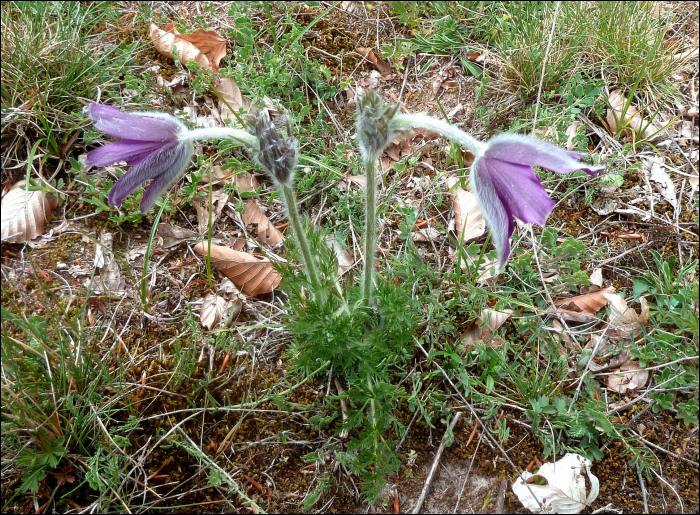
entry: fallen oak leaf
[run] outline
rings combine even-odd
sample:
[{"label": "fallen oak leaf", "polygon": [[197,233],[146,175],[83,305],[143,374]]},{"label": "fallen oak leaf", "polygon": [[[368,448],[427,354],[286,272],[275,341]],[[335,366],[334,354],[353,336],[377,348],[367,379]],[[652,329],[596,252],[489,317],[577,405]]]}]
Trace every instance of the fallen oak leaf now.
[{"label": "fallen oak leaf", "polygon": [[[279,284],[281,280],[281,275],[274,271],[272,264],[267,258],[233,250],[228,247],[212,245],[210,252],[211,263],[245,293],[251,296],[255,296],[272,292]],[[199,243],[192,248],[196,254],[203,257],[207,254],[207,243]]]},{"label": "fallen oak leaf", "polygon": [[374,52],[371,48],[358,47],[354,50],[372,63],[383,76],[389,75],[392,71],[392,67],[385,61]]},{"label": "fallen oak leaf", "polygon": [[175,47],[179,62],[185,66],[190,61],[194,61],[203,68],[209,69],[213,69],[212,64],[204,53],[200,50],[192,43],[184,39],[172,29],[171,31],[163,30],[151,22],[150,29],[150,37],[156,49],[164,56],[174,59],[173,49]]},{"label": "fallen oak leaf", "polygon": [[609,302],[606,294],[614,294],[615,288],[610,286],[601,290],[578,296],[557,301],[554,304],[558,311],[565,319],[578,322],[587,322],[596,320],[594,315]]},{"label": "fallen oak leaf", "polygon": [[613,392],[619,393],[623,395],[629,391],[639,389],[645,385],[649,377],[649,371],[640,367],[637,361],[632,360],[622,365],[617,371],[617,373],[607,376],[607,389]]},{"label": "fallen oak leaf", "polygon": [[21,243],[32,240],[42,234],[54,211],[58,204],[58,198],[54,195],[47,195],[41,190],[28,191],[23,187],[27,182],[23,180],[14,184],[2,199],[1,212],[0,234],[3,242],[14,243]]},{"label": "fallen oak leaf", "polygon": [[266,215],[262,212],[255,199],[250,199],[245,205],[245,211],[241,216],[243,223],[247,225],[254,224],[256,227],[256,240],[260,243],[266,245],[274,246],[284,241],[285,237],[274,225],[272,225]]}]

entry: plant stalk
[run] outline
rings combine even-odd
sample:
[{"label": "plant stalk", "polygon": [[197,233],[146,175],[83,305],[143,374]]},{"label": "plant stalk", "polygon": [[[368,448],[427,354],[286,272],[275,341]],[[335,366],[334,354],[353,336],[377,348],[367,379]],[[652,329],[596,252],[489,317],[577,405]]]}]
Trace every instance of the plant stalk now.
[{"label": "plant stalk", "polygon": [[324,299],[316,263],[311,253],[309,243],[301,223],[301,218],[298,211],[294,191],[290,184],[278,184],[278,188],[286,205],[288,215],[296,241],[301,251],[301,259],[310,279],[314,296],[320,299]]},{"label": "plant stalk", "polygon": [[366,173],[366,195],[364,240],[364,262],[362,276],[362,289],[363,303],[364,307],[370,307],[372,298],[375,250],[376,240],[376,190],[377,184],[374,160],[371,156],[366,159],[364,164]]}]

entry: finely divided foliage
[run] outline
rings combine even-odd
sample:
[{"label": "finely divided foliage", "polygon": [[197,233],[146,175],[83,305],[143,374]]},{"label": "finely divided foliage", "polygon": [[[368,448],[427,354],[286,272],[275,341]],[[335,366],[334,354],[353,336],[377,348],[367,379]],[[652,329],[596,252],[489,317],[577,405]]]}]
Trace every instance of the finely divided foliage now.
[{"label": "finely divided foliage", "polygon": [[[697,180],[696,65],[684,47],[697,39],[697,4],[637,3],[333,2],[314,7],[293,3],[184,3],[176,12],[163,3],[3,2],[3,109],[3,209],[23,177],[19,208],[35,196],[61,200],[52,217],[33,237],[9,238],[3,218],[2,406],[3,511],[135,512],[169,509],[270,512],[435,511],[518,511],[521,498],[529,509],[577,512],[587,506],[650,512],[697,508],[698,341]],[[208,34],[220,48],[215,66],[206,66],[169,47],[166,24],[181,34]],[[651,151],[671,193],[656,194],[655,172],[644,169]],[[627,123],[630,114],[664,128],[651,137]],[[561,485],[545,479],[547,464],[530,469],[534,460],[552,464]],[[140,34],[149,21],[161,28],[145,44]],[[469,199],[468,209],[456,206],[455,184]],[[519,496],[503,494],[503,477]],[[616,116],[615,93],[627,102]],[[571,456],[571,475],[558,473]],[[456,489],[440,488],[448,474]]]}]

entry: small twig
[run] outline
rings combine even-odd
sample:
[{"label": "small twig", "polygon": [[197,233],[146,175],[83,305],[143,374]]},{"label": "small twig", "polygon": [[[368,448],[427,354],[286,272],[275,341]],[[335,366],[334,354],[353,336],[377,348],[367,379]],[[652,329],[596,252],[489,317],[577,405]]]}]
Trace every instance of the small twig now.
[{"label": "small twig", "polygon": [[679,503],[680,507],[680,512],[681,514],[685,513],[684,509],[684,505],[682,500],[680,496],[674,487],[667,481],[657,473],[653,468],[649,470],[656,476],[659,481],[663,483],[673,492],[677,499]]},{"label": "small twig", "polygon": [[[347,407],[345,399],[341,397],[340,400],[342,416],[343,421],[347,421],[348,419],[347,411]],[[339,395],[343,395],[344,391],[337,377],[334,377],[333,380]],[[348,429],[343,429],[339,435],[342,440],[346,440],[348,436]]]},{"label": "small twig", "polygon": [[637,436],[641,442],[662,452],[674,458],[685,462],[697,468],[700,464],[699,463],[683,457],[666,449],[655,444],[647,440],[640,435],[635,431],[629,428],[628,431]]},{"label": "small twig", "polygon": [[445,433],[438,449],[432,465],[427,477],[422,490],[412,513],[416,514],[420,512],[421,509],[426,497],[436,470],[445,447],[445,445],[449,438],[449,434],[454,430],[454,428],[462,416],[462,412],[457,412],[454,416],[450,424],[449,428]]},{"label": "small twig", "polygon": [[644,507],[644,513],[649,513],[647,498],[647,493],[644,481],[641,472],[641,468],[637,464],[637,473],[642,495]]},{"label": "small twig", "polygon": [[612,506],[612,503],[609,503],[605,506],[597,509],[591,512],[591,514],[597,514],[605,512],[611,512],[620,514],[625,512],[621,510],[614,509]]},{"label": "small twig", "polygon": [[496,506],[494,512],[496,514],[504,514],[504,504],[507,486],[507,482],[505,478],[503,478],[500,483],[499,491],[498,496],[496,500]]}]

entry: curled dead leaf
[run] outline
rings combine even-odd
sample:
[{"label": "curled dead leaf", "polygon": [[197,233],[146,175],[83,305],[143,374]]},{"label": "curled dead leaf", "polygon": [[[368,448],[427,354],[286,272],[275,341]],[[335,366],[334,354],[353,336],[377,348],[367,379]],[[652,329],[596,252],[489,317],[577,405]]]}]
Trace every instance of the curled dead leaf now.
[{"label": "curled dead leaf", "polygon": [[333,237],[329,236],[327,240],[335,252],[338,263],[338,277],[340,277],[349,271],[352,267],[354,263],[354,259],[352,254],[349,249],[343,249],[339,242]]},{"label": "curled dead leaf", "polygon": [[383,76],[389,75],[392,71],[392,67],[384,60],[375,53],[371,48],[358,47],[354,50],[372,63]]},{"label": "curled dead leaf", "polygon": [[465,243],[481,236],[485,233],[485,221],[476,196],[472,193],[463,189],[459,186],[456,178],[452,177],[447,179],[447,183],[448,187],[452,193],[453,205],[453,210],[455,218],[455,228],[458,238],[462,238]]},{"label": "curled dead leaf", "polygon": [[212,293],[206,295],[203,301],[200,313],[200,323],[206,330],[210,330],[218,324],[220,320],[225,307],[226,301],[223,297],[222,297]]},{"label": "curled dead leaf", "polygon": [[174,59],[173,48],[175,48],[179,62],[185,65],[190,61],[194,61],[203,68],[209,69],[213,69],[213,65],[205,54],[195,45],[178,34],[174,28],[167,30],[163,30],[151,22],[150,29],[150,37],[153,42],[156,49],[164,56]]},{"label": "curled dead leaf", "polygon": [[552,513],[573,514],[578,513],[595,501],[599,493],[599,480],[591,471],[591,461],[581,455],[573,453],[568,453],[555,463],[544,463],[535,474],[528,471],[522,472],[511,488],[522,504],[533,513]]},{"label": "curled dead leaf", "polygon": [[566,320],[584,323],[597,320],[594,315],[607,304],[609,301],[606,295],[615,293],[615,288],[610,286],[601,290],[583,295],[557,301],[554,303],[558,312]]},{"label": "curled dead leaf", "polygon": [[199,234],[194,231],[182,228],[166,223],[160,223],[158,226],[156,235],[162,240],[162,246],[167,249],[178,245],[181,243],[191,241],[199,238]]},{"label": "curled dead leaf", "polygon": [[480,321],[470,324],[466,332],[462,334],[462,342],[465,350],[469,350],[476,341],[487,341],[488,346],[493,347],[500,346],[503,342],[499,339],[492,339],[493,333],[497,330],[511,317],[514,312],[508,309],[503,311],[498,311],[490,309],[485,309],[481,311]]},{"label": "curled dead leaf", "polygon": [[654,184],[657,190],[668,203],[675,208],[677,207],[677,197],[675,184],[669,175],[664,169],[664,159],[658,156],[650,156],[652,157],[643,159],[644,167],[644,171],[648,176],[649,180]]},{"label": "curled dead leaf", "polygon": [[[640,311],[639,315],[633,308],[630,308],[624,298],[618,294],[610,293],[604,293],[605,298],[610,302],[610,318],[609,322],[612,330],[618,332],[623,336],[632,337],[639,337],[642,333],[642,326],[647,324],[650,311],[645,297],[640,297]],[[606,291],[602,290],[599,293]]]},{"label": "curled dead leaf", "polygon": [[245,211],[241,216],[242,221],[247,225],[252,224],[256,226],[256,240],[260,243],[265,245],[274,246],[285,240],[284,235],[273,225],[270,222],[266,215],[262,212],[255,199],[250,199],[245,205]]},{"label": "curled dead leaf", "polygon": [[58,204],[58,198],[54,195],[46,195],[42,190],[30,191],[23,188],[27,181],[19,181],[3,196],[1,204],[1,215],[0,234],[3,242],[14,243],[22,243],[33,239],[43,234],[46,224],[50,221],[52,213]]},{"label": "curled dead leaf", "polygon": [[[254,296],[271,292],[280,284],[281,276],[273,268],[272,264],[267,258],[233,250],[228,247],[211,245],[211,263],[245,293]],[[193,249],[198,256],[205,256],[207,252],[207,242],[196,244]]]},{"label": "curled dead leaf", "polygon": [[636,107],[632,105],[624,95],[621,90],[618,89],[611,92],[608,98],[609,107],[606,116],[606,120],[611,133],[617,134],[620,129],[622,133],[633,131],[641,139],[650,139],[650,141],[657,141],[663,138],[663,134],[659,132],[662,129],[652,122],[643,120],[641,113]]},{"label": "curled dead leaf", "polygon": [[[207,234],[210,220],[210,203],[207,195],[202,197],[196,197],[193,202],[197,213],[198,223],[200,234]],[[223,190],[212,191],[211,205],[212,209],[211,216],[211,224],[213,228],[230,198]]]},{"label": "curled dead leaf", "polygon": [[607,389],[614,392],[619,393],[623,395],[629,391],[637,390],[644,386],[648,380],[649,376],[648,370],[643,369],[639,366],[638,362],[633,360],[624,364],[619,368],[618,373],[607,376]]}]

